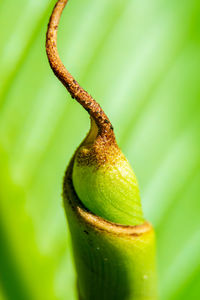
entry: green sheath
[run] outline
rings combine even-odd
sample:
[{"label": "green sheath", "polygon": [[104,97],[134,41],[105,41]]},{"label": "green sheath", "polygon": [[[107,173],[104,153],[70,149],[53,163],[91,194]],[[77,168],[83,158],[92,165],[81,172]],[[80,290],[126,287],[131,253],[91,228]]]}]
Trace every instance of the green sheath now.
[{"label": "green sheath", "polygon": [[64,179],[64,190],[63,194],[64,200],[64,204],[71,233],[75,261],[78,277],[78,285],[80,300],[157,300],[157,285],[155,255],[155,237],[153,227],[148,223],[135,226],[125,226],[109,222],[100,217],[96,216],[87,210],[82,204],[78,198],[74,190],[72,180],[72,169],[75,158],[72,158]]}]

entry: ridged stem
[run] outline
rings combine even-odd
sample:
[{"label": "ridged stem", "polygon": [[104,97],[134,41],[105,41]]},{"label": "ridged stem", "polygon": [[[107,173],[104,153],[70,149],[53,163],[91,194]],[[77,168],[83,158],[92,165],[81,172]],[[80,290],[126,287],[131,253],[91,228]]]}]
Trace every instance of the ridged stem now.
[{"label": "ridged stem", "polygon": [[155,261],[155,237],[153,227],[147,222],[137,226],[126,226],[106,221],[106,220],[93,214],[84,207],[78,198],[74,189],[72,179],[72,173],[74,158],[72,158],[65,175],[63,187],[63,196],[65,209],[71,233],[75,262],[78,276],[79,300],[158,300],[157,289],[156,262]]}]

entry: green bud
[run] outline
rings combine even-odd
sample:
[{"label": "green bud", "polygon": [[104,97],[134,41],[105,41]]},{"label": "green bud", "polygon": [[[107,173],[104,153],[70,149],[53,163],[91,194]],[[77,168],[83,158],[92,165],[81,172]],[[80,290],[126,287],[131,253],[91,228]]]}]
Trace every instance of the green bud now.
[{"label": "green bud", "polygon": [[98,136],[98,130],[95,135],[94,133],[96,129],[93,122],[92,128],[90,133],[83,143],[76,152],[74,160],[72,179],[75,190],[80,200],[86,208],[96,215],[101,217],[109,221],[126,225],[135,225],[142,224],[144,221],[141,204],[137,179],[129,163],[118,147],[115,142],[109,142]]}]

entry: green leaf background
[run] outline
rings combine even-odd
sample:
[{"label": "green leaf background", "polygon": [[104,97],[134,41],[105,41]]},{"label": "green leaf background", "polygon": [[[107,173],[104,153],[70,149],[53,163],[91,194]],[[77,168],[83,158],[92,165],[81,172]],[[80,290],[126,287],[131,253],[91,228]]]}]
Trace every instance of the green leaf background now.
[{"label": "green leaf background", "polygon": [[[58,36],[60,56],[70,71],[87,91],[101,104],[113,123],[119,144],[132,165],[139,181],[145,217],[154,224],[157,234],[158,271],[160,296],[164,300],[199,299],[200,288],[200,78],[200,0],[103,0],[99,1],[85,0],[71,0],[63,14]],[[54,76],[48,64],[45,51],[45,34],[49,16],[55,1],[45,0],[20,0],[14,1],[0,0],[1,45],[0,50],[0,204],[0,299],[76,300],[76,279],[69,233],[62,204],[62,180],[67,165],[74,151],[84,137],[89,127],[89,118],[85,111],[71,99],[63,87]]]}]

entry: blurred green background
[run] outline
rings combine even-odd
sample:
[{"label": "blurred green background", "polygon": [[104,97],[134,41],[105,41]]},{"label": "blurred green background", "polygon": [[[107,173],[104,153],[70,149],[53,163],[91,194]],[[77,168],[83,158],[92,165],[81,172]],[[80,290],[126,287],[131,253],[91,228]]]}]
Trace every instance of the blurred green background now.
[{"label": "blurred green background", "polygon": [[[162,300],[199,299],[200,289],[200,87],[200,0],[98,0],[71,0],[63,15],[58,36],[60,56],[67,67],[80,83],[102,106],[113,123],[119,144],[132,165],[139,181],[145,217],[154,224],[157,234],[159,287]],[[0,51],[0,251],[0,299],[67,300],[76,300],[76,278],[73,262],[70,239],[62,204],[62,181],[65,169],[74,151],[84,137],[89,127],[89,119],[87,113],[69,96],[64,88],[54,76],[48,64],[45,51],[45,34],[49,16],[55,1],[43,0],[20,0],[14,1],[0,0],[0,13],[1,42]]]}]

